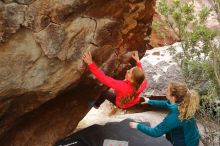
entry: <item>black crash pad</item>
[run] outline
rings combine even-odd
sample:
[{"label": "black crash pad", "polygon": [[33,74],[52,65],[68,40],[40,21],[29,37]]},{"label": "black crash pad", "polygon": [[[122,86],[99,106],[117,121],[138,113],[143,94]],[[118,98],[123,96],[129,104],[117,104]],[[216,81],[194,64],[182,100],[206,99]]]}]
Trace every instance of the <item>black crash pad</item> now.
[{"label": "black crash pad", "polygon": [[103,144],[104,140],[108,139],[120,141],[126,141],[128,142],[128,146],[172,146],[170,142],[164,137],[154,138],[144,134],[136,129],[133,129],[129,127],[129,122],[134,121],[130,119],[126,119],[120,122],[111,122],[104,125],[93,125],[77,132],[71,135],[56,143],[55,146],[103,146]]}]

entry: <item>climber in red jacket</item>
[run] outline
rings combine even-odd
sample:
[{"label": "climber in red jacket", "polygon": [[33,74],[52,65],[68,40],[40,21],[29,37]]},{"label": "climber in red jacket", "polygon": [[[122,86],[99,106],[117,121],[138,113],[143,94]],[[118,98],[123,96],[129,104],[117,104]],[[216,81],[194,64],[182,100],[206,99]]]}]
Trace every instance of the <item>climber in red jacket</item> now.
[{"label": "climber in red jacket", "polygon": [[89,69],[98,80],[105,85],[113,89],[115,93],[109,92],[111,91],[103,92],[102,92],[100,96],[94,104],[94,107],[97,108],[107,99],[108,100],[118,107],[124,109],[131,107],[138,103],[140,99],[139,95],[147,86],[147,80],[145,79],[144,72],[139,59],[138,53],[139,52],[136,51],[132,52],[132,57],[136,62],[137,66],[127,70],[124,80],[117,80],[110,77],[106,75],[100,70],[99,69],[93,61],[92,58],[91,53],[89,52],[84,53],[82,57],[83,61],[88,65]]}]

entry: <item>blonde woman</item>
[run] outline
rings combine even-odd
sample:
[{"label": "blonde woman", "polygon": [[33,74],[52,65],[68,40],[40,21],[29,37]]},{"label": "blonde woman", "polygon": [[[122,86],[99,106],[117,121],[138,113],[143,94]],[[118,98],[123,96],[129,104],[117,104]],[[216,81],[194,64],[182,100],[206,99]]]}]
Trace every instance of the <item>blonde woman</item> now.
[{"label": "blonde woman", "polygon": [[194,116],[195,113],[198,108],[199,104],[199,96],[197,92],[193,90],[189,90],[185,84],[177,82],[170,82],[167,90],[167,94],[166,96],[168,100],[150,100],[147,98],[145,98],[145,102],[142,103],[147,103],[151,105],[154,105],[161,108],[167,108],[169,111],[168,115],[166,116],[162,122],[155,127],[153,128],[146,126],[146,125],[134,122],[130,122],[130,127],[132,128],[136,128],[142,132],[153,137],[158,137],[163,135],[164,134],[169,134],[171,143],[175,146],[198,146],[199,144],[199,133]]}]

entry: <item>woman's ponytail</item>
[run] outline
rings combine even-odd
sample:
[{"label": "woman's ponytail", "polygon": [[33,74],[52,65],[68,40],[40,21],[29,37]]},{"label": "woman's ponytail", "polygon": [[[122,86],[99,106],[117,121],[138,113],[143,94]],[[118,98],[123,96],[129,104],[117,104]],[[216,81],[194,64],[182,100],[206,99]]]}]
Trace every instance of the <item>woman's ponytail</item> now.
[{"label": "woman's ponytail", "polygon": [[178,82],[170,82],[169,85],[170,94],[176,98],[176,102],[179,106],[179,115],[178,117],[180,120],[189,119],[195,115],[195,113],[199,107],[200,98],[198,92],[197,92],[194,90],[189,90],[186,84]]},{"label": "woman's ponytail", "polygon": [[192,118],[195,114],[199,107],[199,104],[200,100],[198,92],[197,92],[194,90],[188,90],[186,95],[183,101],[183,102],[180,103],[179,108],[179,113],[180,111],[179,118],[180,120],[187,119],[188,119]]}]

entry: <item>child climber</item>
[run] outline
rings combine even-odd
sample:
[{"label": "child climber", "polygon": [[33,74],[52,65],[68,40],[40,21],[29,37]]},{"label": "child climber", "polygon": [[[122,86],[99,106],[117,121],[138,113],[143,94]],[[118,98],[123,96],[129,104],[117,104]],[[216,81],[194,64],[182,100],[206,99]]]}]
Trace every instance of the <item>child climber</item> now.
[{"label": "child climber", "polygon": [[140,93],[145,89],[147,85],[147,81],[145,79],[144,72],[139,59],[138,52],[136,51],[132,53],[132,57],[136,62],[137,67],[134,67],[128,70],[127,71],[124,80],[117,80],[110,77],[106,75],[100,70],[99,69],[93,61],[92,58],[91,53],[89,52],[84,53],[82,58],[87,65],[88,65],[89,69],[98,80],[105,85],[113,89],[114,93],[108,91],[104,92],[102,92],[100,96],[94,105],[95,108],[99,108],[102,103],[107,99],[108,100],[118,107],[124,109],[131,107],[138,103],[140,98],[139,97]]},{"label": "child climber", "polygon": [[168,114],[162,122],[155,127],[153,128],[149,127],[146,125],[134,122],[130,122],[130,124],[129,124],[131,128],[136,128],[142,132],[153,137],[158,137],[163,135],[164,134],[169,134],[171,143],[175,146],[198,146],[199,144],[199,133],[194,116],[195,113],[198,108],[199,104],[199,96],[197,92],[193,90],[189,90],[186,85],[178,82],[170,82],[167,90],[167,94],[166,96],[168,100],[161,100],[150,100],[146,97],[144,103],[147,103],[151,105],[154,105],[161,108],[165,108],[169,109],[169,113]]}]

